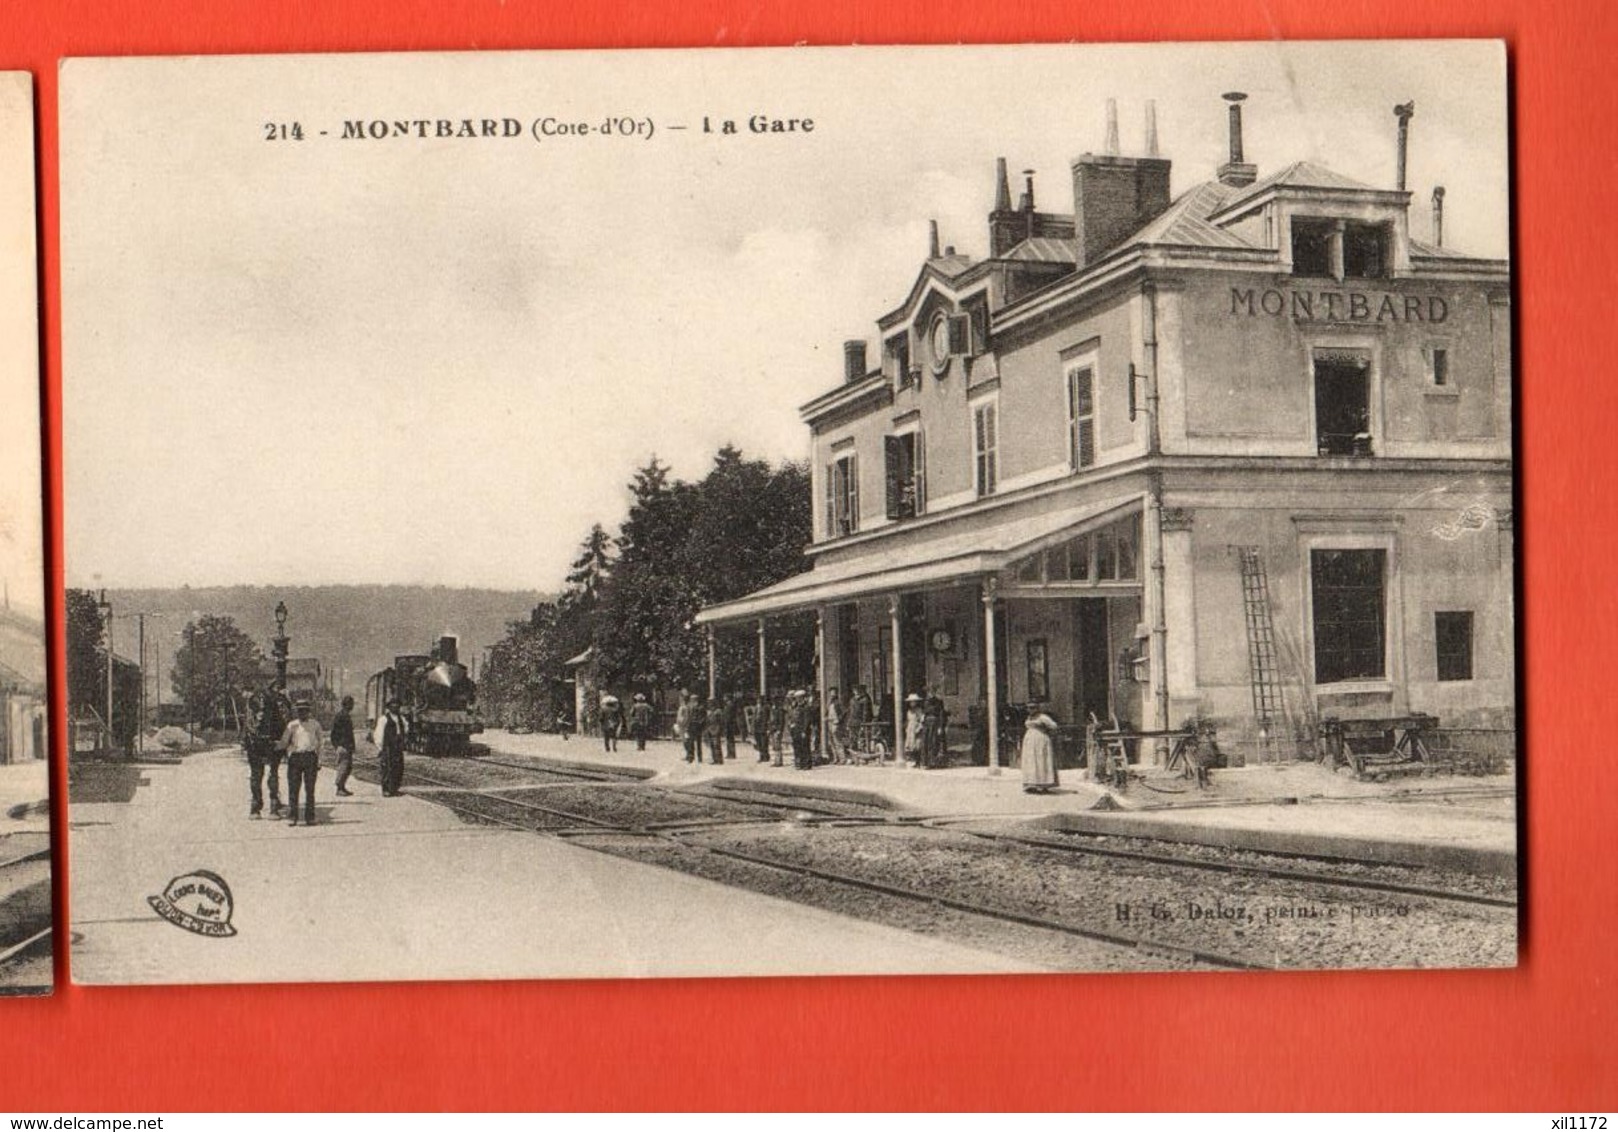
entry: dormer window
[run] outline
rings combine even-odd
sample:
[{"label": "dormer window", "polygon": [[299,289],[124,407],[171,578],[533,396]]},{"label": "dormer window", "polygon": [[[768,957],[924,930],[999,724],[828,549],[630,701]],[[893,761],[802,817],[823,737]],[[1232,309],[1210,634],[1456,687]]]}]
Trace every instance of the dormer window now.
[{"label": "dormer window", "polygon": [[1291,221],[1293,274],[1305,276],[1331,277],[1335,275],[1333,248],[1336,224],[1329,220],[1308,220],[1299,218]]},{"label": "dormer window", "polygon": [[1390,228],[1385,224],[1327,218],[1299,218],[1291,221],[1293,271],[1294,275],[1343,279],[1372,279],[1387,277],[1390,260]]},{"label": "dormer window", "polygon": [[1357,222],[1346,222],[1343,227],[1343,259],[1344,277],[1364,279],[1381,278],[1387,275],[1388,251],[1388,231],[1386,225]]}]

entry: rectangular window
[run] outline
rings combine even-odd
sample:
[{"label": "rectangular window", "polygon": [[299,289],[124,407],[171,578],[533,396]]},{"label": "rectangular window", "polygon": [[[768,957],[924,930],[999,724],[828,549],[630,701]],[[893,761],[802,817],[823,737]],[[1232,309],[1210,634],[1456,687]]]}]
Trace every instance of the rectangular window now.
[{"label": "rectangular window", "polygon": [[1334,224],[1330,221],[1294,219],[1291,224],[1293,273],[1297,275],[1327,277],[1333,276],[1332,247],[1334,240]]},{"label": "rectangular window", "polygon": [[1049,676],[1047,643],[1043,638],[1027,642],[1027,697],[1030,702],[1041,703],[1049,700]]},{"label": "rectangular window", "polygon": [[828,466],[827,528],[829,538],[856,533],[859,519],[857,460],[856,454],[850,453]]},{"label": "rectangular window", "polygon": [[898,388],[903,389],[911,383],[909,337],[907,332],[887,341],[886,350],[892,364],[895,383]]},{"label": "rectangular window", "polygon": [[1349,221],[1345,224],[1343,235],[1343,261],[1345,278],[1383,278],[1387,273],[1387,230],[1384,225]]},{"label": "rectangular window", "polygon": [[1435,625],[1437,676],[1438,681],[1465,681],[1473,679],[1473,615],[1471,611],[1435,612]]},{"label": "rectangular window", "polygon": [[1095,545],[1096,575],[1098,581],[1109,581],[1118,579],[1117,536],[1115,530],[1110,527],[1097,532],[1094,541]]},{"label": "rectangular window", "polygon": [[1442,347],[1433,347],[1430,354],[1431,374],[1432,384],[1437,387],[1446,387],[1449,383],[1449,379],[1447,349]]},{"label": "rectangular window", "polygon": [[1065,548],[1066,552],[1065,563],[1066,569],[1065,578],[1069,581],[1088,581],[1090,574],[1091,538],[1087,535],[1081,535],[1069,541]]},{"label": "rectangular window", "polygon": [[997,404],[991,401],[976,408],[974,412],[975,493],[980,497],[994,494],[997,489]]},{"label": "rectangular window", "polygon": [[918,430],[907,434],[884,437],[885,461],[885,507],[887,517],[891,519],[909,518],[922,514],[925,509],[925,462],[921,436]]},{"label": "rectangular window", "polygon": [[1385,677],[1385,575],[1387,551],[1380,549],[1314,549],[1311,553],[1311,571],[1315,668],[1315,681],[1321,685],[1361,679],[1379,679]]},{"label": "rectangular window", "polygon": [[1075,469],[1090,467],[1095,463],[1094,378],[1092,367],[1084,366],[1069,370],[1069,398],[1070,464]]},{"label": "rectangular window", "polygon": [[1368,355],[1358,351],[1317,351],[1314,356],[1315,401],[1318,453],[1323,456],[1370,456],[1373,450],[1370,426],[1370,364]]},{"label": "rectangular window", "polygon": [[1137,576],[1137,552],[1140,528],[1138,518],[1131,518],[1121,521],[1116,527],[1117,535],[1117,576],[1119,580],[1134,580]]}]

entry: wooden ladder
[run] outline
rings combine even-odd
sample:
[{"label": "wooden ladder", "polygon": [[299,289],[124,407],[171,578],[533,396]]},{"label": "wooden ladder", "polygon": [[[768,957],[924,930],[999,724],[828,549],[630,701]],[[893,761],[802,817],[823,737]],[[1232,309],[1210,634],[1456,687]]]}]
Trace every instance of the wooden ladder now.
[{"label": "wooden ladder", "polygon": [[1275,634],[1265,566],[1258,546],[1234,547],[1239,557],[1248,645],[1248,653],[1253,709],[1259,728],[1260,761],[1273,761],[1277,758],[1274,736],[1275,722],[1285,710],[1277,670]]}]

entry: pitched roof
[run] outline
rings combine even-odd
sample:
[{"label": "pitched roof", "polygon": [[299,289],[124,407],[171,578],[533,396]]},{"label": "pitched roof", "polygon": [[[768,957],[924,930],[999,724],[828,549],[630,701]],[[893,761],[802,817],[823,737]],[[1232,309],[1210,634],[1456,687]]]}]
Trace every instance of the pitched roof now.
[{"label": "pitched roof", "polygon": [[951,278],[961,274],[972,266],[972,260],[967,256],[958,254],[929,258],[927,265],[937,270],[945,276]]},{"label": "pitched roof", "polygon": [[1228,248],[1250,248],[1254,246],[1234,233],[1209,223],[1207,218],[1220,208],[1231,195],[1232,189],[1216,180],[1195,185],[1171,203],[1166,210],[1118,246],[1149,245],[1200,246]]},{"label": "pitched roof", "polygon": [[1266,177],[1260,179],[1228,199],[1224,205],[1225,210],[1233,208],[1271,188],[1280,187],[1309,188],[1376,192],[1376,188],[1316,163],[1308,161],[1297,161]]},{"label": "pitched roof", "polygon": [[1031,237],[1022,241],[1007,251],[999,258],[1012,261],[1069,264],[1077,263],[1079,256],[1078,240],[1050,237]]}]

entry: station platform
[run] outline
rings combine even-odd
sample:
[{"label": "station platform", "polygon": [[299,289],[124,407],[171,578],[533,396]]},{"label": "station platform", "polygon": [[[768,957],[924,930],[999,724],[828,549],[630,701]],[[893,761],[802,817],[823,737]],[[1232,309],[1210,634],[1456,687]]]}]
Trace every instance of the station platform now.
[{"label": "station platform", "polygon": [[[332,771],[322,768],[317,786],[317,823],[311,827],[249,817],[248,770],[241,749],[226,746],[143,763],[78,764],[71,768],[68,877],[72,918],[71,977],[78,983],[208,983],[546,978],[759,976],[792,974],[987,973],[1030,970],[1005,956],[831,913],[523,832],[465,824],[453,812],[422,797],[383,798],[375,784],[353,782],[353,797],[335,797]],[[223,879],[229,891],[231,936],[198,934],[161,918],[148,901],[199,869]]]},{"label": "station platform", "polygon": [[1208,790],[1160,768],[1143,767],[1144,777],[1121,792],[1090,781],[1083,771],[1062,771],[1060,787],[1046,794],[1024,793],[1018,768],[966,766],[924,770],[892,763],[861,765],[822,764],[807,772],[760,762],[752,743],[737,743],[737,757],[721,765],[686,763],[682,743],[653,739],[642,753],[621,739],[615,752],[604,751],[599,737],[490,732],[478,737],[490,750],[597,766],[652,771],[657,782],[674,786],[732,779],[775,791],[840,794],[853,799],[880,799],[897,810],[937,818],[1004,818],[1069,829],[1288,852],[1319,852],[1346,858],[1449,867],[1494,875],[1514,874],[1517,846],[1515,776],[1466,777],[1447,774],[1379,782],[1359,781],[1314,763],[1290,762],[1211,771]]}]

